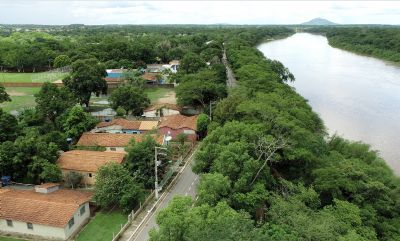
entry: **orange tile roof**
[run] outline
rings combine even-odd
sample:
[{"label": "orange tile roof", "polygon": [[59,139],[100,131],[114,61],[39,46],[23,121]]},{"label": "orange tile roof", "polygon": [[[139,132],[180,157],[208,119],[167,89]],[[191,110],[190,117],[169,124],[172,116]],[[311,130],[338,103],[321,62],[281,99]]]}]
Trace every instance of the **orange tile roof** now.
[{"label": "orange tile roof", "polygon": [[66,152],[62,153],[57,161],[57,165],[62,169],[78,171],[92,172],[96,172],[102,166],[109,162],[115,162],[119,164],[123,162],[126,153],[118,152],[102,152],[98,151],[76,150]]},{"label": "orange tile roof", "polygon": [[122,118],[119,118],[115,119],[110,122],[102,122],[100,123],[95,127],[100,128],[116,125],[120,126],[124,129],[146,130],[151,130],[156,128],[158,124],[158,121],[143,121],[127,120]]},{"label": "orange tile roof", "polygon": [[32,190],[13,190],[11,189],[5,192],[0,192],[0,219],[6,219],[45,225],[59,227],[65,227],[79,207],[90,200],[93,194],[92,192],[85,192],[70,190],[58,190],[51,193],[44,194],[42,193],[38,193]]},{"label": "orange tile roof", "polygon": [[193,116],[189,117],[181,115],[172,115],[170,116],[162,117],[159,126],[159,128],[164,127],[168,127],[172,129],[176,129],[187,128],[197,131],[197,121],[198,115]]},{"label": "orange tile roof", "polygon": [[[144,134],[123,134],[101,133],[91,133],[87,132],[82,135],[77,144],[77,146],[91,146],[114,147],[126,147],[129,143],[131,139],[135,139],[136,142],[141,142],[142,138],[146,135]],[[159,144],[163,144],[163,137],[161,136],[155,135],[151,135]]]},{"label": "orange tile roof", "polygon": [[181,113],[182,109],[182,108],[177,105],[168,103],[157,103],[155,104],[154,104],[144,110],[144,112],[156,110],[162,108],[170,109],[180,111]]}]

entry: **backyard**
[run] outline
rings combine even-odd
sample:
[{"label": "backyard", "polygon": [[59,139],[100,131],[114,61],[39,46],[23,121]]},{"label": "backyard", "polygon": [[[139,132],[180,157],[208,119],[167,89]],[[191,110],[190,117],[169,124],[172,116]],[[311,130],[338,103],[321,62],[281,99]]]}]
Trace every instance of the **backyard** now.
[{"label": "backyard", "polygon": [[[127,216],[120,211],[116,211],[106,212],[101,211],[96,214],[85,227],[84,227],[75,240],[76,241],[109,241],[113,239],[113,235],[118,233],[122,225],[124,225],[127,221]],[[4,241],[1,238],[0,241]]]}]

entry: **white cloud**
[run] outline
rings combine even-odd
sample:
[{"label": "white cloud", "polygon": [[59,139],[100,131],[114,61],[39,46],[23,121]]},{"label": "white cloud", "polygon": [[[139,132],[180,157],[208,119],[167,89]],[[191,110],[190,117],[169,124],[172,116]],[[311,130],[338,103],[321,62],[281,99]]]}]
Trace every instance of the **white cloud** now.
[{"label": "white cloud", "polygon": [[400,24],[400,2],[388,1],[359,1],[355,2],[343,1],[283,1],[279,2],[269,1],[115,1],[52,1],[2,0],[0,4],[0,23],[69,24],[73,23],[96,24],[208,24],[219,23],[242,24],[291,24],[300,23],[316,17],[322,17],[338,23],[366,23],[389,24]]}]

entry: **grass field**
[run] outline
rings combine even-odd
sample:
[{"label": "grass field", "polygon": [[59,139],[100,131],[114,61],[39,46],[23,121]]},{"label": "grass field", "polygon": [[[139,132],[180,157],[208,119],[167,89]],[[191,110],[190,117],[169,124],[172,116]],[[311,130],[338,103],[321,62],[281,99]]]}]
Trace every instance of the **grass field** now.
[{"label": "grass field", "polygon": [[0,235],[0,241],[24,241],[26,240],[12,238],[6,237],[1,237]]},{"label": "grass field", "polygon": [[127,216],[120,211],[112,211],[111,213],[107,212],[98,212],[95,216],[83,229],[78,235],[75,241],[110,241],[113,237],[113,233],[115,234],[119,231],[121,226],[127,222]]},{"label": "grass field", "polygon": [[[36,105],[35,101],[34,94],[39,92],[40,87],[7,87],[6,89],[7,93],[11,96],[12,102],[3,102],[0,106],[3,110],[7,112],[15,110],[21,110],[25,108],[33,107]],[[152,103],[165,100],[169,103],[173,103],[175,99],[174,93],[174,89],[160,88],[149,88],[144,90],[148,95]],[[91,106],[96,107],[108,107],[108,105],[94,104],[96,102],[109,99],[106,97],[100,97],[92,96],[90,101]]]},{"label": "grass field", "polygon": [[0,106],[2,109],[8,112],[14,110],[19,110],[30,107],[34,107],[36,105],[34,95],[35,93],[39,92],[40,88],[38,87],[8,87],[7,86],[6,91],[10,96],[12,101],[10,102],[3,102]]},{"label": "grass field", "polygon": [[0,83],[9,82],[31,83],[34,82],[53,82],[53,81],[62,79],[68,74],[66,73],[59,72],[55,73],[42,72],[40,73],[5,73],[1,72],[0,75]]}]

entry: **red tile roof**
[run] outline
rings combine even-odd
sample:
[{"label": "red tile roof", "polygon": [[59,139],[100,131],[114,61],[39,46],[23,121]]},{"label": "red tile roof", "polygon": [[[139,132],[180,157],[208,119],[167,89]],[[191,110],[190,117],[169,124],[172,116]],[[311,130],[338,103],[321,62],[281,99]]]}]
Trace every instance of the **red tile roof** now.
[{"label": "red tile roof", "polygon": [[66,152],[62,153],[57,161],[57,165],[62,169],[78,171],[93,172],[95,173],[102,166],[109,162],[115,162],[121,165],[125,157],[125,153],[119,152],[101,152],[97,151],[77,150],[73,150]]},{"label": "red tile roof", "polygon": [[[146,135],[144,134],[123,134],[101,133],[91,133],[87,132],[82,135],[77,144],[77,146],[90,146],[113,147],[126,147],[129,143],[131,139],[135,139],[136,142],[141,142],[142,138]],[[163,142],[163,138],[162,136],[154,135],[150,135],[158,142],[156,143],[162,144]]]},{"label": "red tile roof", "polygon": [[127,120],[122,118],[118,118],[108,122],[102,122],[100,123],[95,127],[100,128],[116,125],[120,126],[124,129],[144,130],[151,130],[156,128],[158,124],[158,121],[143,121]]},{"label": "red tile roof", "polygon": [[193,116],[189,117],[181,115],[172,115],[170,116],[162,117],[159,126],[159,128],[166,127],[170,127],[168,128],[175,129],[188,128],[197,131],[197,121],[198,115]]},{"label": "red tile roof", "polygon": [[51,193],[44,194],[29,190],[24,190],[0,189],[0,219],[5,219],[31,223],[35,224],[39,224],[57,227],[64,227],[73,216],[79,207],[90,200],[93,194],[94,193],[69,190],[58,190]]}]

